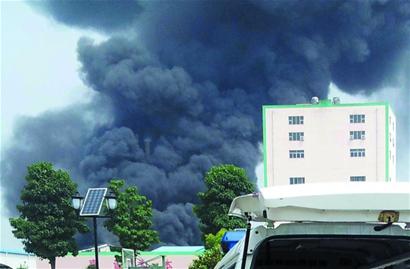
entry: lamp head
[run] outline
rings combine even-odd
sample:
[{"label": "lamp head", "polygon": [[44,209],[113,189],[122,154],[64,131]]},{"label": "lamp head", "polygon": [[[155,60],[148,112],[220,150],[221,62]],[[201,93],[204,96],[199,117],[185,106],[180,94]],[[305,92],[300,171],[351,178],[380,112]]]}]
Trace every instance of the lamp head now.
[{"label": "lamp head", "polygon": [[117,207],[117,200],[115,196],[111,191],[110,194],[106,196],[106,200],[107,206],[109,210],[115,210]]},{"label": "lamp head", "polygon": [[72,197],[72,206],[75,210],[79,210],[81,208],[83,200],[83,197],[80,196],[78,192],[73,196]]}]

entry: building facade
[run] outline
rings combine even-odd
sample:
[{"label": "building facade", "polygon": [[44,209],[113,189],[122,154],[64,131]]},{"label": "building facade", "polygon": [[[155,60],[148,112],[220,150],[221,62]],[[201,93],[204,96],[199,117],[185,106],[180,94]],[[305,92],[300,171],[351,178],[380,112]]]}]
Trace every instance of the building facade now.
[{"label": "building facade", "polygon": [[264,186],[329,182],[370,181],[396,181],[396,125],[394,113],[387,103],[365,103],[343,104],[336,98],[332,101],[312,98],[312,104],[282,105],[269,105],[263,106],[264,149]]},{"label": "building facade", "polygon": [[[150,251],[139,251],[135,261],[138,268],[159,268],[154,265],[161,265],[165,263],[164,269],[187,269],[195,259],[202,255],[205,250],[204,246],[163,246]],[[20,268],[31,269],[50,269],[50,265],[48,261],[40,258],[32,254],[29,254],[21,250],[8,250],[0,249],[0,269],[16,269]],[[76,257],[71,254],[61,257],[56,257],[56,268],[63,269],[86,269],[91,265],[95,265],[95,257],[94,248],[90,248],[79,252]],[[98,246],[99,252],[99,269],[120,269],[119,263],[116,261],[116,257],[121,256],[121,252],[112,251],[108,244]],[[125,264],[120,268],[128,268]]]}]

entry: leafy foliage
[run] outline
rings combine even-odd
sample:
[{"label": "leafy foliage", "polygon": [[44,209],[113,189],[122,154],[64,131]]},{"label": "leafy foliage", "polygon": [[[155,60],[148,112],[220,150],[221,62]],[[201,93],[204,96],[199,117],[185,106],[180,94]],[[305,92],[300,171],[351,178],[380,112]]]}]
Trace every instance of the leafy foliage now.
[{"label": "leafy foliage", "polygon": [[152,202],[144,196],[139,194],[138,189],[132,186],[130,187],[124,188],[125,183],[124,180],[118,179],[112,179],[109,184],[109,189],[116,195],[118,204],[116,209],[108,213],[112,217],[104,223],[108,230],[112,232],[119,237],[120,243],[122,247],[137,250],[144,250],[151,246],[154,243],[159,242],[158,233],[151,229],[152,223]]},{"label": "leafy foliage", "polygon": [[221,242],[222,238],[227,231],[227,229],[223,228],[222,228],[215,234],[209,234],[205,236],[205,249],[211,249],[216,247],[220,249],[221,249]]},{"label": "leafy foliage", "polygon": [[55,257],[64,256],[69,252],[76,255],[78,252],[74,236],[78,231],[83,233],[88,231],[88,227],[84,223],[78,216],[71,204],[71,197],[77,192],[77,186],[71,179],[68,173],[62,170],[54,170],[51,163],[41,162],[29,166],[26,178],[27,183],[21,192],[21,204],[16,206],[20,214],[19,218],[10,218],[10,224],[14,228],[13,233],[16,237],[23,240],[24,247],[27,252],[33,253],[42,258],[49,260],[52,268],[55,266]]},{"label": "leafy foliage", "polygon": [[194,207],[194,211],[200,220],[200,228],[203,234],[215,234],[222,228],[232,229],[236,228],[245,227],[245,222],[238,218],[232,218],[227,215],[232,200],[239,195],[251,193],[254,191],[254,185],[249,180],[244,169],[231,165],[221,165],[210,168],[205,177],[205,183],[208,191],[197,193],[201,203]]},{"label": "leafy foliage", "polygon": [[199,259],[194,260],[192,264],[190,265],[189,269],[211,269],[215,267],[218,262],[222,259],[223,255],[220,245],[221,240],[223,236],[227,230],[222,228],[218,233],[214,234],[209,234],[205,236],[205,247],[206,249],[204,253],[197,258]]}]

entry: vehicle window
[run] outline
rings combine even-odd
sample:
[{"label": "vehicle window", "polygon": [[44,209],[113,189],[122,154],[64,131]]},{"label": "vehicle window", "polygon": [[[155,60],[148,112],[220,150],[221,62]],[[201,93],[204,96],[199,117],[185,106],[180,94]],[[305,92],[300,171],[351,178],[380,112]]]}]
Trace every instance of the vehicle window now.
[{"label": "vehicle window", "polygon": [[272,268],[279,269],[302,268],[347,268],[373,269],[380,268],[397,269],[401,268],[410,269],[410,238],[373,238],[353,237],[321,238],[272,238],[264,241],[256,250],[251,268],[258,269],[265,269]]}]

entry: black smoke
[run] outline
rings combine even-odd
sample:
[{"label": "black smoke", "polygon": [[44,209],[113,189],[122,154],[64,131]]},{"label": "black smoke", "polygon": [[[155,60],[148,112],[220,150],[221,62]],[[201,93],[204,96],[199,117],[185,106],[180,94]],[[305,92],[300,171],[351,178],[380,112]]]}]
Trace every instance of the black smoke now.
[{"label": "black smoke", "polygon": [[[10,204],[14,205],[21,187],[24,167],[34,160],[49,160],[73,172],[81,186],[103,186],[111,177],[121,177],[138,186],[141,192],[153,200],[155,210],[154,227],[160,231],[161,241],[171,244],[198,244],[200,239],[195,216],[191,212],[192,204],[197,202],[196,193],[204,189],[202,176],[213,164],[230,163],[246,168],[251,178],[255,178],[254,168],[261,159],[259,148],[261,140],[261,105],[305,102],[313,96],[327,98],[329,83],[333,82],[347,92],[369,94],[387,86],[399,85],[395,75],[400,68],[398,61],[409,50],[410,4],[406,1],[333,1],[145,1],[139,2],[127,1],[133,8],[127,9],[119,19],[118,3],[114,1],[96,5],[94,1],[69,1],[65,4],[55,1],[47,1],[43,10],[57,20],[70,25],[110,32],[113,37],[99,45],[84,37],[78,43],[78,58],[82,66],[80,73],[86,83],[104,102],[100,105],[93,104],[81,109],[60,111],[53,114],[54,121],[49,120],[49,113],[33,119],[22,120],[17,131],[23,133],[5,156],[4,179],[13,179],[14,192],[10,192],[7,197]],[[109,118],[104,125],[85,124],[83,111],[109,110]],[[49,134],[48,130],[60,130],[56,135]]]},{"label": "black smoke", "polygon": [[[161,231],[160,238],[161,242],[171,242],[177,245],[185,245],[192,244],[192,242],[200,242],[200,232],[198,226],[198,221],[193,212],[192,208],[193,204],[187,203],[185,204],[171,204],[167,209],[162,212],[154,211],[154,220],[155,224],[154,228]],[[175,235],[184,235],[180,237],[175,237]]]},{"label": "black smoke", "polygon": [[97,30],[107,32],[118,31],[131,26],[132,23],[136,18],[142,9],[141,5],[135,0],[81,0],[45,0],[41,1],[29,1],[30,5],[44,14],[50,16],[54,19],[65,24],[77,27]]}]

